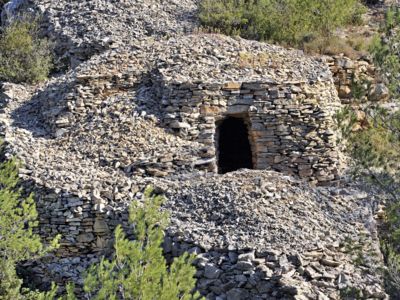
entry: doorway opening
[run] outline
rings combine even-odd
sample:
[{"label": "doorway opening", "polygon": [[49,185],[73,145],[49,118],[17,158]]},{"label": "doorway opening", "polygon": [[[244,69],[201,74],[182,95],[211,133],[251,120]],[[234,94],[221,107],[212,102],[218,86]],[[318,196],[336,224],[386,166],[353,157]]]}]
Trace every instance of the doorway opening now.
[{"label": "doorway opening", "polygon": [[252,155],[247,126],[243,118],[228,117],[221,122],[217,128],[217,138],[218,168],[218,173],[223,174],[243,168],[253,169]]}]

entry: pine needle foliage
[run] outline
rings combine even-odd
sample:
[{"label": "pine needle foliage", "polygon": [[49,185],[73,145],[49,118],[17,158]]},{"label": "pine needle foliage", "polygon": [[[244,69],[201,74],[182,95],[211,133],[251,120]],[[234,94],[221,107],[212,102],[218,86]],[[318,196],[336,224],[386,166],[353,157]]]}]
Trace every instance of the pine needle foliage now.
[{"label": "pine needle foliage", "polygon": [[153,190],[149,187],[145,193],[145,199],[143,203],[133,202],[130,208],[130,221],[134,226],[135,241],[128,240],[120,225],[115,229],[115,257],[111,260],[103,258],[99,264],[90,267],[85,277],[84,290],[90,299],[103,300],[108,299],[167,300],[180,299],[184,300],[201,299],[200,295],[193,291],[196,283],[194,276],[196,271],[192,264],[194,257],[186,253],[178,258],[177,257],[169,267],[163,255],[162,246],[164,238],[164,232],[168,224],[168,214],[159,210],[165,198],[159,195],[154,195]]},{"label": "pine needle foliage", "polygon": [[[33,232],[33,228],[37,226],[37,213],[35,204],[32,193],[28,198],[22,198],[22,191],[18,186],[18,169],[19,165],[16,159],[11,159],[0,164],[0,265],[0,300],[7,300],[32,299],[50,299],[50,294],[30,291],[22,288],[22,280],[16,275],[16,264],[20,261],[37,258],[58,246],[59,237],[53,240],[50,246],[44,247],[38,235]],[[56,292],[54,287],[52,293]]]}]

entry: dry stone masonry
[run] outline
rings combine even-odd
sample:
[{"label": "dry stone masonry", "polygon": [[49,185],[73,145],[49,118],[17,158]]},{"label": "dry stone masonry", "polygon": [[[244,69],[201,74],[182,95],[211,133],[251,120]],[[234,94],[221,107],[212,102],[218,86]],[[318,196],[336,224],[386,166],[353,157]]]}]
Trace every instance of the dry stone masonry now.
[{"label": "dry stone masonry", "polygon": [[[196,265],[199,291],[209,299],[341,299],[351,290],[361,291],[364,299],[386,299],[382,287],[382,279],[377,271],[381,262],[376,230],[371,212],[371,196],[352,184],[339,187],[328,187],[310,188],[308,184],[272,171],[246,171],[229,173],[224,175],[194,176],[177,180],[160,179],[148,181],[156,186],[156,192],[165,194],[168,200],[165,206],[172,214],[171,223],[164,244],[164,251],[168,260],[186,251],[197,254]],[[83,255],[81,251],[62,259],[48,258],[36,268],[37,277],[51,278],[61,282],[75,278],[79,278],[86,266],[98,261],[94,254]],[[126,201],[114,202],[104,207],[105,213],[98,213],[93,227],[95,231],[88,233],[92,238],[109,236],[117,223],[122,223],[129,234],[131,227],[127,224]],[[141,197],[141,190],[135,194],[138,202]],[[356,259],[361,263],[355,264]]]},{"label": "dry stone masonry", "polygon": [[[334,115],[341,105],[337,90],[343,86],[333,79],[332,74],[341,74],[346,85],[353,68],[336,60],[326,63],[326,58],[309,57],[298,51],[222,35],[195,33],[197,0],[53,1],[23,1],[20,7],[16,0],[7,12],[2,14],[3,23],[21,11],[40,12],[43,16],[42,31],[55,41],[61,70],[63,66],[72,67],[41,85],[29,86],[0,83],[0,130],[6,144],[7,156],[16,155],[25,163],[19,174],[27,192],[35,192],[39,214],[39,232],[45,240],[61,233],[61,246],[55,254],[36,262],[28,262],[36,284],[42,287],[54,280],[61,284],[71,280],[81,285],[84,268],[111,252],[113,231],[119,223],[129,232],[127,209],[132,201],[141,201],[145,186],[150,185],[168,198],[164,208],[171,212],[171,225],[166,234],[164,252],[169,261],[184,251],[197,254],[197,289],[208,299],[341,299],[353,291],[361,292],[363,299],[387,299],[381,274],[376,271],[382,264],[373,216],[375,198],[342,176]],[[249,146],[249,160],[244,163],[250,170],[239,170],[225,174],[225,169],[237,170],[242,164],[224,165],[230,148],[240,148],[238,128],[245,133],[239,137]],[[229,135],[229,124],[239,123]],[[362,257],[355,249],[364,249]]]},{"label": "dry stone masonry", "polygon": [[[143,100],[137,108],[137,114],[152,114],[162,127],[188,141],[196,142],[203,146],[199,148],[194,166],[217,172],[217,151],[215,141],[218,122],[228,117],[242,118],[248,126],[248,136],[252,150],[253,168],[258,169],[270,168],[310,179],[320,183],[334,180],[338,171],[338,152],[335,147],[336,139],[333,117],[340,104],[329,70],[322,62],[305,57],[297,51],[288,51],[278,47],[215,35],[190,35],[165,42],[145,42],[132,49],[111,51],[99,56],[95,56],[86,64],[67,76],[60,90],[58,82],[53,83],[36,96],[45,104],[41,106],[43,120],[57,137],[86,120],[96,118],[113,94],[124,94]],[[123,162],[124,166],[132,172],[133,166]],[[167,175],[164,169],[157,175]]]},{"label": "dry stone masonry", "polygon": [[326,61],[329,66],[333,74],[335,85],[342,103],[345,104],[351,104],[357,101],[360,102],[375,101],[386,102],[389,98],[389,91],[378,74],[370,58],[365,57],[355,60],[350,59],[342,55],[331,57],[325,57]]}]

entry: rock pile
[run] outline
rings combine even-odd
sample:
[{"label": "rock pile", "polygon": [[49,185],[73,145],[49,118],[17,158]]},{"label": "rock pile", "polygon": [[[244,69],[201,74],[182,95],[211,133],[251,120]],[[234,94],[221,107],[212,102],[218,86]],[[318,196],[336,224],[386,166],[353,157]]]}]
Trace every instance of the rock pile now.
[{"label": "rock pile", "polygon": [[170,0],[166,1],[150,0],[133,0],[111,1],[104,0],[86,1],[69,1],[33,0],[24,2],[30,2],[32,8],[40,12],[44,19],[43,29],[57,44],[57,51],[60,58],[66,60],[70,66],[75,67],[94,54],[122,45],[133,44],[146,37],[161,38],[192,32],[197,26],[197,0]]},{"label": "rock pile", "polygon": [[161,182],[158,186],[168,197],[167,207],[172,211],[171,233],[174,237],[166,248],[175,256],[173,243],[184,242],[178,248],[182,251],[201,252],[197,263],[200,268],[198,287],[212,299],[278,299],[292,296],[296,299],[338,299],[344,296],[346,290],[361,290],[364,298],[382,299],[386,297],[374,269],[379,263],[380,257],[376,229],[372,218],[370,196],[353,186],[349,186],[311,189],[303,183],[273,172],[241,171],[220,176],[165,184]]},{"label": "rock pile", "polygon": [[[112,246],[112,231],[119,223],[129,230],[127,211],[130,201],[141,201],[144,187],[151,184],[168,197],[165,208],[172,212],[172,221],[164,247],[167,258],[171,259],[186,250],[198,254],[198,289],[209,299],[338,299],[348,293],[360,291],[364,298],[385,298],[382,279],[375,269],[381,263],[368,196],[351,186],[314,188],[293,178],[306,178],[314,183],[329,184],[339,177],[339,157],[333,117],[340,104],[329,67],[321,59],[304,56],[301,52],[267,44],[217,35],[195,34],[183,35],[195,28],[196,1],[155,0],[31,1],[26,4],[45,15],[43,26],[48,35],[57,41],[57,52],[75,68],[36,87],[2,84],[0,95],[0,125],[9,155],[16,154],[25,163],[19,174],[28,192],[35,192],[39,216],[39,233],[46,239],[58,233],[62,235],[61,247],[53,258],[47,258],[33,267],[41,281],[55,279],[61,283],[71,279],[79,283],[82,270]],[[218,123],[228,117],[241,118],[246,123],[254,168],[278,170],[296,177],[288,177],[272,171],[241,171],[221,176],[216,174],[218,166]],[[368,249],[375,255],[361,256],[357,249]]]},{"label": "rock pile", "polygon": [[326,57],[327,62],[333,74],[335,83],[340,99],[343,104],[353,104],[354,101],[358,101],[367,102],[367,101],[384,102],[389,99],[389,90],[379,77],[378,73],[369,58],[362,58],[355,61],[341,55],[333,57]]},{"label": "rock pile", "polygon": [[[168,197],[164,208],[171,212],[171,224],[164,243],[164,250],[168,260],[186,251],[197,254],[197,289],[209,299],[341,299],[359,294],[364,299],[388,299],[382,287],[382,278],[377,270],[382,264],[371,206],[373,198],[354,185],[344,185],[340,187],[328,187],[310,188],[308,184],[275,172],[244,170],[222,175],[179,177],[180,181],[160,179],[150,180],[158,193],[163,193]],[[79,283],[83,269],[76,266],[86,266],[96,261],[95,255],[65,257],[60,261],[48,259],[34,269],[38,277],[55,278],[61,282],[73,278]],[[122,223],[129,234],[131,228],[127,222],[126,201],[112,203],[113,208],[94,223],[94,230],[109,234],[117,223]]]},{"label": "rock pile", "polygon": [[[339,107],[340,103],[333,85],[330,71],[325,64],[317,59],[306,57],[299,52],[265,44],[217,35],[190,35],[157,42],[146,40],[133,47],[113,49],[94,57],[66,75],[55,79],[33,97],[39,111],[39,122],[47,125],[48,131],[56,137],[68,138],[80,148],[86,147],[85,152],[99,153],[95,148],[109,149],[109,145],[88,145],[77,137],[103,133],[92,126],[108,126],[102,121],[107,111],[115,121],[120,118],[122,122],[113,123],[112,127],[120,127],[135,114],[150,120],[185,140],[199,143],[195,150],[183,152],[184,159],[162,155],[150,162],[143,157],[138,160],[140,149],[129,151],[138,154],[116,153],[114,148],[110,149],[106,161],[116,163],[129,173],[138,165],[148,165],[154,175],[165,176],[187,164],[199,168],[217,172],[217,162],[215,142],[218,122],[228,116],[242,117],[248,125],[249,140],[252,145],[253,166],[257,169],[271,168],[300,176],[322,184],[337,178],[339,156],[337,152],[335,128],[333,117]],[[171,168],[162,166],[172,162]]]}]

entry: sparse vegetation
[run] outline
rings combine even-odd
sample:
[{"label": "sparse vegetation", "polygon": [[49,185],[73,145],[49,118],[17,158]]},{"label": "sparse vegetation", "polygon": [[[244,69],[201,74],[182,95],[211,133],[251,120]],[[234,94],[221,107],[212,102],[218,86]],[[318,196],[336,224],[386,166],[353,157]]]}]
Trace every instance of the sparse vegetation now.
[{"label": "sparse vegetation", "polygon": [[[192,263],[195,257],[186,253],[175,259],[171,265],[167,264],[163,254],[162,245],[164,238],[164,231],[168,223],[168,213],[159,211],[164,197],[153,194],[153,190],[149,188],[145,194],[145,200],[143,204],[133,203],[130,209],[130,220],[134,226],[135,241],[128,240],[119,225],[115,232],[115,254],[112,260],[103,258],[100,263],[92,266],[86,272],[84,283],[84,291],[89,299],[162,299],[166,300],[179,299],[202,299],[198,292],[194,291],[196,281],[194,277],[196,270]],[[42,244],[38,235],[33,233],[33,229],[37,224],[36,218],[37,214],[32,195],[25,199],[21,199],[21,190],[17,189],[17,163],[14,159],[0,165],[0,208],[2,212],[0,219],[0,299],[6,300],[31,299],[51,300],[56,298],[57,288],[54,284],[50,291],[42,293],[22,288],[22,280],[18,278],[15,268],[17,263],[22,260],[37,258],[58,245],[58,236],[47,249]],[[66,294],[63,299],[75,300],[74,285],[70,283],[66,287]]]},{"label": "sparse vegetation", "polygon": [[292,0],[288,1],[266,0],[216,0],[203,0],[200,6],[200,19],[203,26],[210,31],[217,30],[223,33],[231,35],[238,35],[250,39],[271,41],[287,45],[303,48],[304,44],[318,39],[321,46],[328,42],[336,29],[348,24],[360,24],[362,21],[362,15],[366,12],[364,7],[358,0],[325,0],[321,1],[313,0]]},{"label": "sparse vegetation", "polygon": [[359,34],[355,34],[345,38],[336,36],[324,37],[323,36],[314,38],[310,41],[304,43],[302,47],[308,53],[313,53],[329,55],[334,55],[342,53],[347,57],[354,59],[356,59],[361,56],[368,54],[369,45],[372,41],[372,37],[368,37]]},{"label": "sparse vegetation", "polygon": [[5,81],[9,81],[19,83],[24,82],[33,83],[45,80],[49,74],[52,67],[52,56],[51,45],[47,39],[39,37],[37,21],[27,18],[23,18],[15,21],[4,29],[0,34],[0,80]]},{"label": "sparse vegetation", "polygon": [[399,86],[400,72],[400,52],[398,46],[400,42],[400,34],[398,26],[400,25],[400,8],[392,8],[387,11],[385,23],[382,30],[383,31],[382,36],[376,36],[373,41],[370,47],[371,54],[372,54],[376,65],[380,68],[381,73],[387,81],[388,86],[394,97],[399,98],[400,94]]},{"label": "sparse vegetation", "polygon": [[340,115],[339,119],[342,125],[342,129],[347,139],[347,146],[349,152],[354,159],[354,167],[355,175],[363,179],[366,184],[371,184],[376,188],[380,188],[382,193],[387,199],[386,213],[381,228],[381,236],[382,248],[385,254],[388,268],[387,279],[394,296],[398,297],[400,273],[400,200],[398,196],[400,191],[400,173],[399,169],[400,163],[400,141],[399,137],[400,131],[400,113],[393,113],[381,108],[370,108],[364,111],[366,119],[362,121],[367,125],[358,130],[353,129],[361,127],[355,126],[359,120],[354,112],[349,109],[344,110]]},{"label": "sparse vegetation", "polygon": [[[385,255],[387,267],[387,281],[388,289],[392,292],[392,296],[397,299],[400,295],[400,205],[400,112],[387,110],[377,105],[371,105],[363,110],[363,123],[362,130],[353,130],[361,126],[354,126],[359,121],[355,112],[349,109],[345,110],[337,116],[342,127],[342,131],[347,139],[348,151],[354,159],[356,174],[377,187],[381,188],[382,194],[386,196],[386,211],[381,229],[381,235],[382,249]],[[383,27],[382,37],[376,37],[371,47],[371,52],[376,64],[379,68],[382,77],[390,87],[392,101],[396,102],[400,101],[400,94],[398,82],[400,75],[400,61],[397,46],[400,40],[398,28],[400,24],[400,10],[398,8],[387,11],[386,22]],[[359,92],[360,97],[366,93]]]},{"label": "sparse vegetation", "polygon": [[347,287],[341,290],[340,291],[340,295],[341,299],[346,300],[356,300],[363,299],[361,290],[355,287]]},{"label": "sparse vegetation", "polygon": [[[365,52],[370,45],[363,36],[357,35],[341,38],[334,35],[335,30],[347,24],[361,24],[364,7],[356,0],[287,0],[202,0],[200,18],[205,29],[257,40],[265,40],[301,48],[307,51],[328,54],[342,53],[352,58],[359,52]],[[143,203],[134,202],[130,209],[130,220],[132,224],[134,240],[129,240],[120,225],[115,232],[115,253],[111,258],[105,257],[97,264],[88,269],[84,279],[84,294],[89,299],[201,299],[200,295],[194,291],[196,270],[192,265],[194,257],[186,253],[168,265],[163,255],[161,247],[168,222],[168,215],[160,209],[164,198],[147,189]],[[391,197],[386,212],[382,243],[386,255],[389,282],[395,289],[400,290],[400,201],[398,197],[400,189],[400,114],[369,106],[363,113],[361,130],[355,130],[355,123],[360,122],[360,118],[350,110],[343,111],[338,117],[348,144],[348,150],[354,159],[357,174],[380,186]],[[56,286],[48,293],[33,292],[23,288],[21,279],[16,275],[16,265],[19,261],[38,257],[57,246],[57,240],[49,247],[44,247],[33,229],[37,224],[37,214],[32,195],[24,199],[18,185],[18,161],[10,160],[0,165],[0,299],[55,299]],[[0,32],[0,80],[33,83],[46,79],[52,67],[51,46],[47,40],[39,37],[37,25],[25,20],[18,20]],[[400,95],[398,84],[400,77],[400,55],[399,50],[400,36],[396,28],[400,23],[400,11],[392,9],[388,13],[384,30],[385,38],[377,37],[373,39],[370,49],[376,63],[380,66],[382,75],[387,81],[394,99]],[[242,52],[238,53],[238,65],[245,67],[266,66],[271,59],[270,54]],[[362,247],[355,243],[348,245],[348,252],[354,252],[354,264],[361,267],[365,264]],[[340,292],[343,298],[358,299],[362,297],[362,291],[348,286]],[[363,88],[353,87],[353,96],[360,98],[368,96]],[[67,300],[75,299],[73,284],[67,284]],[[7,1],[0,0],[0,6]]]},{"label": "sparse vegetation", "polygon": [[152,189],[147,189],[145,193],[145,202],[141,205],[135,201],[130,208],[130,221],[134,226],[135,241],[131,241],[127,239],[120,225],[115,232],[115,255],[112,260],[102,259],[98,265],[94,265],[88,270],[85,280],[84,289],[89,299],[159,299],[163,300],[182,299],[201,299],[200,295],[193,291],[196,282],[194,277],[196,270],[192,264],[194,257],[186,253],[175,260],[169,267],[163,255],[162,245],[164,238],[164,231],[168,223],[168,214],[159,210],[164,198],[154,194]]},{"label": "sparse vegetation", "polygon": [[0,270],[0,299],[8,300],[29,299],[47,299],[54,290],[49,293],[41,293],[22,288],[22,280],[16,275],[16,264],[22,260],[33,259],[42,256],[47,252],[57,247],[58,237],[53,241],[49,247],[44,247],[38,235],[33,232],[33,228],[37,225],[37,213],[34,200],[32,195],[26,198],[22,198],[22,192],[18,185],[18,162],[14,159],[0,163]]}]

